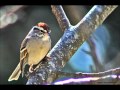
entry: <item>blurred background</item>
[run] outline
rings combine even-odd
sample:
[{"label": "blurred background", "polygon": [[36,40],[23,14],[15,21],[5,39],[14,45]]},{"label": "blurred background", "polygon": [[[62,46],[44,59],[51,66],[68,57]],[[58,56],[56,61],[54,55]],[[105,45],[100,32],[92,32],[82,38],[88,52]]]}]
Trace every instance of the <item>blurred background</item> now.
[{"label": "blurred background", "polygon": [[[27,81],[26,77],[23,78],[20,76],[19,80],[10,82],[7,81],[9,77],[13,71],[16,67],[19,61],[19,51],[22,40],[23,40],[31,28],[39,22],[44,22],[48,24],[50,26],[51,30],[52,47],[53,47],[63,34],[57,22],[55,17],[52,12],[51,9],[50,5],[43,6],[37,5],[33,5],[29,6],[25,5],[9,5],[3,6],[5,5],[1,6],[0,7],[0,84],[26,84]],[[120,7],[119,7],[114,11],[113,11],[111,15],[109,15],[102,25],[97,28],[97,29],[86,42],[85,41],[82,45],[71,58],[63,69],[62,71],[67,72],[97,72],[106,70],[118,67],[120,66],[120,17],[119,19],[120,13]],[[74,25],[78,23],[87,13],[93,6],[83,5],[64,5],[63,7],[72,25]]]}]

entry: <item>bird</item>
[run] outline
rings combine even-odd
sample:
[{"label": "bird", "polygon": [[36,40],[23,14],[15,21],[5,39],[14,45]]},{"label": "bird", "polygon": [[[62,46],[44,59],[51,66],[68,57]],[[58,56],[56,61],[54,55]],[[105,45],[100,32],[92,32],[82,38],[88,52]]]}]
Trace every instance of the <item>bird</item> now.
[{"label": "bird", "polygon": [[42,22],[39,22],[39,23],[32,27],[32,28],[24,39],[21,44],[20,51],[20,60],[17,66],[13,72],[10,76],[8,80],[9,81],[18,80],[21,73],[23,78],[24,74],[24,70],[26,65],[28,64],[29,66],[29,72],[33,73],[32,72],[34,71],[33,66],[34,65],[36,65],[43,60],[43,59],[48,56],[46,56],[48,52],[51,48],[51,40],[50,33],[51,31],[49,27],[46,23]]}]

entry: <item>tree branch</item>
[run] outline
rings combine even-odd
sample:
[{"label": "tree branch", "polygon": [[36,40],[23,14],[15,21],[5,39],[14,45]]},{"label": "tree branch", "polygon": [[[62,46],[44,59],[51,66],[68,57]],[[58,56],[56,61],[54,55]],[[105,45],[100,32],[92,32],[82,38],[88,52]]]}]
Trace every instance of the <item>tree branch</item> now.
[{"label": "tree branch", "polygon": [[56,78],[64,77],[62,76],[67,77],[79,78],[82,77],[80,78],[85,77],[103,77],[109,75],[119,75],[120,73],[120,67],[117,68],[108,70],[103,72],[93,73],[84,73],[80,72],[72,73],[63,72],[59,71],[55,73],[58,73],[54,76],[56,76]]},{"label": "tree branch", "polygon": [[54,85],[63,85],[68,84],[71,85],[69,84],[75,85],[79,85],[77,84],[81,85],[85,84],[96,85],[104,85],[108,84],[111,85],[109,84],[114,85],[120,84],[120,79],[119,78],[120,76],[114,75],[108,75],[104,77],[93,77],[79,78],[76,79],[72,78],[67,80],[61,81],[54,83]]},{"label": "tree branch", "polygon": [[56,18],[60,26],[60,27],[62,30],[63,31],[69,28],[71,25],[62,7],[63,6],[57,5],[51,5],[52,11]]},{"label": "tree branch", "polygon": [[[120,68],[117,68],[109,70],[103,72],[93,73],[84,73],[80,72],[74,73],[58,72],[56,73],[56,77],[55,78],[65,77],[69,77],[69,79],[65,80],[63,80],[52,83],[56,85],[71,84],[114,84],[119,81],[120,81]],[[70,78],[71,77],[73,78]]]},{"label": "tree branch", "polygon": [[[27,84],[51,84],[53,81],[56,74],[56,73],[54,72],[59,71],[64,67],[67,62],[76,51],[79,47],[95,30],[107,17],[117,6],[115,5],[108,6],[104,5],[105,6],[95,5],[88,13],[76,26],[70,26],[64,33],[64,34],[57,43],[48,54],[51,58],[49,60],[43,61],[39,68],[34,72],[34,74],[29,75],[29,78]],[[64,20],[63,18],[62,20]]]},{"label": "tree branch", "polygon": [[82,41],[80,42],[84,42],[87,38],[88,39],[92,32],[94,32],[98,26],[102,24],[105,19],[110,15],[108,14],[112,14],[110,13],[115,10],[117,7],[117,5],[95,5],[86,15],[75,27],[76,30],[79,29],[77,32],[79,35]]}]

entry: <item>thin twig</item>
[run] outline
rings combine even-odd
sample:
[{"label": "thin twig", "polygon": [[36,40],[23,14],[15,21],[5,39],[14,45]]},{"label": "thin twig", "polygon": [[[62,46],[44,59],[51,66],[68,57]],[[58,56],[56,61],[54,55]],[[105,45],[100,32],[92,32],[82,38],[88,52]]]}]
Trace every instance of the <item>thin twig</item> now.
[{"label": "thin twig", "polygon": [[58,73],[56,74],[56,78],[59,78],[64,76],[65,77],[69,77],[78,78],[82,77],[80,78],[85,77],[103,77],[109,75],[120,75],[120,67],[117,68],[108,70],[103,72],[93,73],[84,73],[80,72],[72,73],[63,72],[59,71],[55,73]]},{"label": "thin twig", "polygon": [[97,56],[96,52],[96,48],[95,43],[92,39],[93,38],[89,38],[87,41],[89,45],[90,49],[90,54],[93,59],[92,59],[94,63],[96,70],[96,72],[103,71],[105,70],[103,66],[100,62],[100,61]]},{"label": "thin twig", "polygon": [[[87,84],[85,83],[89,84],[87,83],[91,84],[115,84],[115,79],[117,83],[117,79],[118,80],[120,81],[120,68],[116,68],[114,69],[108,70],[103,72],[93,73],[84,73],[80,72],[74,73],[58,72],[57,72],[55,76],[57,76],[54,78],[58,79],[56,78],[65,77],[69,77],[69,79],[60,81],[54,82],[54,84],[58,84],[56,85],[61,84],[72,84],[70,83],[75,84]],[[108,79],[108,81],[105,83],[106,79]],[[97,82],[100,81],[101,80],[101,82]],[[112,81],[109,80],[111,80],[112,78]]]}]

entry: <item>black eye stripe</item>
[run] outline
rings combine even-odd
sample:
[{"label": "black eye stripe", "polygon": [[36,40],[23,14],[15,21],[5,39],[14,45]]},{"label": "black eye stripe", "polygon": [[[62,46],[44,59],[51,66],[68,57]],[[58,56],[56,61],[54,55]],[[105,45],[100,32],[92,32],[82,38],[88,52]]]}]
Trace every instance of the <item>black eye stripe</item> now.
[{"label": "black eye stripe", "polygon": [[41,29],[37,27],[32,28],[34,29],[34,32],[39,32],[44,33],[48,31]]},{"label": "black eye stripe", "polygon": [[44,33],[43,29],[42,31],[41,29],[40,31]]},{"label": "black eye stripe", "polygon": [[41,29],[35,28],[34,29],[35,31],[39,31]]},{"label": "black eye stripe", "polygon": [[43,31],[38,28],[34,28],[34,31],[38,31],[45,32]]}]

